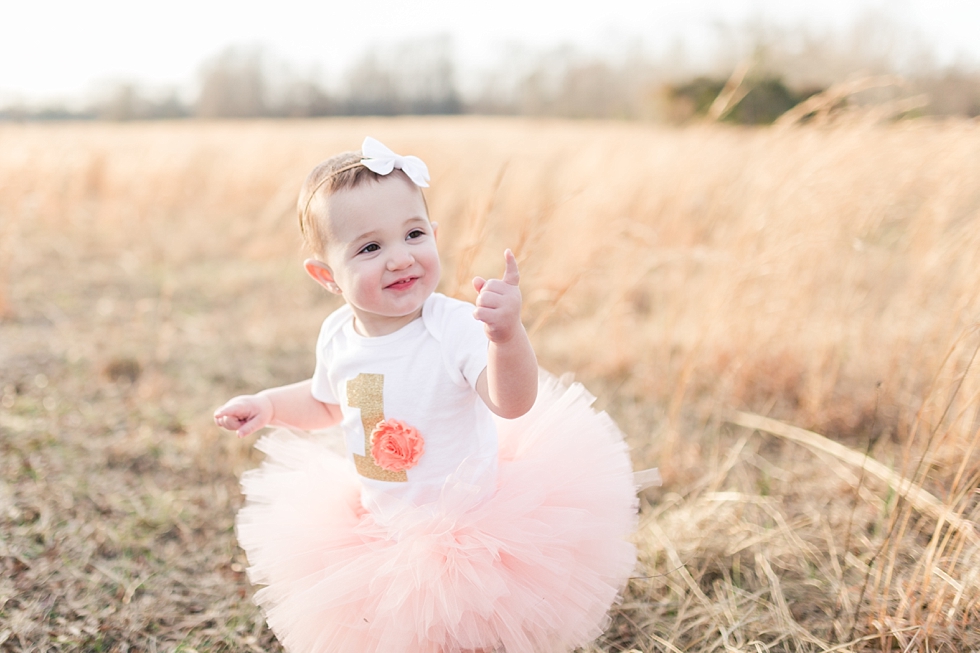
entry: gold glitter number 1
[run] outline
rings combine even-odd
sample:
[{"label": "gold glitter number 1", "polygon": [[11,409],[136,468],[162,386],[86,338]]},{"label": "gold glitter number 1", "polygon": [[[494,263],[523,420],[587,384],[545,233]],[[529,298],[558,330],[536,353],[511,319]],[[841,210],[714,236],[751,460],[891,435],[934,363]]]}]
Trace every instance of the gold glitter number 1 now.
[{"label": "gold glitter number 1", "polygon": [[353,454],[356,470],[362,477],[391,482],[407,482],[407,473],[403,471],[394,471],[386,470],[377,465],[371,453],[371,434],[378,423],[384,420],[384,408],[383,397],[384,375],[361,373],[354,378],[347,381],[346,386],[348,407],[360,409],[364,435],[365,456]]}]

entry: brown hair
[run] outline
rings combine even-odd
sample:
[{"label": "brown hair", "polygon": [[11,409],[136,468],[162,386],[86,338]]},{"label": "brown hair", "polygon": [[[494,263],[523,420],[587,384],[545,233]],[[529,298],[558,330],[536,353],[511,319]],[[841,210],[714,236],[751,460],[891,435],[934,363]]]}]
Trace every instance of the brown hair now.
[{"label": "brown hair", "polygon": [[[314,255],[322,255],[326,244],[324,216],[311,208],[314,198],[318,195],[325,198],[341,190],[352,189],[369,181],[374,182],[384,177],[361,164],[363,154],[359,151],[348,151],[336,155],[316,165],[308,175],[300,190],[297,205],[299,224],[304,243]],[[401,170],[393,170],[391,174],[405,175]]]},{"label": "brown hair", "polygon": [[362,184],[367,180],[378,180],[379,175],[360,164],[363,154],[351,151],[338,154],[316,165],[307,176],[300,190],[297,205],[300,229],[305,244],[315,256],[322,254],[326,240],[323,233],[323,221],[311,207],[314,198],[322,188],[323,196],[327,197],[340,190],[353,188]]}]

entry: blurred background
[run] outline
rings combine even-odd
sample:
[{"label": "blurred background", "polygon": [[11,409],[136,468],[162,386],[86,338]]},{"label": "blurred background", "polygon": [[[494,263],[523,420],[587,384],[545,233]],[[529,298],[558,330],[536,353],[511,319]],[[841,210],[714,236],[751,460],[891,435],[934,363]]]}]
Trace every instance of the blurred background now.
[{"label": "blurred background", "polygon": [[448,0],[244,3],[173,0],[166,3],[38,1],[0,4],[0,653],[48,651],[280,652],[257,607],[234,531],[242,474],[262,463],[257,435],[241,440],[213,425],[212,411],[232,396],[309,378],[319,324],[340,302],[306,277],[296,215],[297,188],[314,164],[373,135],[398,152],[421,156],[433,175],[426,206],[440,224],[441,292],[472,301],[472,276],[500,275],[504,247],[513,248],[521,264],[524,320],[542,367],[581,380],[624,432],[636,469],[660,466],[665,485],[641,492],[637,568],[603,635],[585,653],[781,651],[980,651],[980,38],[980,3],[948,0],[782,2],[745,0],[462,3]]},{"label": "blurred background", "polygon": [[449,1],[348,3],[287,0],[274,8],[222,1],[200,3],[181,0],[162,6],[100,0],[82,4],[66,2],[7,3],[0,24],[0,119],[94,119],[217,118],[476,113],[683,121],[709,112],[712,101],[735,72],[743,99],[721,118],[740,123],[766,123],[813,94],[855,77],[891,74],[902,76],[893,84],[852,95],[849,102],[916,97],[905,108],[918,114],[975,116],[980,114],[980,7],[966,0],[779,2],[772,0],[706,0],[684,3],[624,0],[585,4],[510,0],[466,5]]}]

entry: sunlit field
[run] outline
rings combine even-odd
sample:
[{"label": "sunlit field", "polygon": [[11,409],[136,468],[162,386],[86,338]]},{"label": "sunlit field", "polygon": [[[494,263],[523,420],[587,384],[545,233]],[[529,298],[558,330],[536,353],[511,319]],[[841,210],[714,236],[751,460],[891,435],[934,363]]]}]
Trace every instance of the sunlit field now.
[{"label": "sunlit field", "polygon": [[262,454],[210,422],[212,409],[234,395],[309,377],[319,324],[338,302],[306,277],[294,206],[299,185],[313,164],[370,136],[425,159],[433,176],[427,198],[443,257],[442,293],[472,300],[471,276],[501,274],[504,247],[514,248],[521,266],[525,321],[543,368],[581,380],[625,431],[636,469],[659,465],[665,486],[643,492],[637,534],[641,562],[595,651],[965,651],[980,647],[980,195],[980,123],[910,121],[888,124],[751,129],[509,119],[437,118],[268,122],[0,125],[0,651],[279,651],[254,604],[233,529],[241,472],[258,465]]}]

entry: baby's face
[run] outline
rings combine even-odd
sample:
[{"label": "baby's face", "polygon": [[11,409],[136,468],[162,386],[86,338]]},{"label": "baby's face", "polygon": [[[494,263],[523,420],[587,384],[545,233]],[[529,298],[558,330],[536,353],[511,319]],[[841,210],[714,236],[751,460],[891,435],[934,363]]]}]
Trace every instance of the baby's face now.
[{"label": "baby's face", "polygon": [[397,330],[420,315],[423,303],[435,289],[440,277],[440,266],[435,239],[435,224],[430,223],[420,190],[402,174],[391,174],[376,181],[337,192],[327,198],[327,233],[326,262],[342,295],[354,311],[356,328],[364,335],[383,335]]}]

